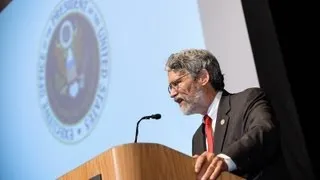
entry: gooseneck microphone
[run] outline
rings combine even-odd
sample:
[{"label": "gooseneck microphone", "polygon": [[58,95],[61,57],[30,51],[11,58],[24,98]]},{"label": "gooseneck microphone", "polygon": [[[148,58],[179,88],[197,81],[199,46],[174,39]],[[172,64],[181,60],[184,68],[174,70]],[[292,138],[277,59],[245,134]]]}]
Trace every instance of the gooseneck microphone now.
[{"label": "gooseneck microphone", "polygon": [[150,119],[154,119],[157,120],[161,118],[161,114],[152,114],[154,115],[146,116],[143,117],[137,122],[136,127],[135,138],[134,143],[137,143],[137,141],[139,130],[139,125],[142,120]]}]

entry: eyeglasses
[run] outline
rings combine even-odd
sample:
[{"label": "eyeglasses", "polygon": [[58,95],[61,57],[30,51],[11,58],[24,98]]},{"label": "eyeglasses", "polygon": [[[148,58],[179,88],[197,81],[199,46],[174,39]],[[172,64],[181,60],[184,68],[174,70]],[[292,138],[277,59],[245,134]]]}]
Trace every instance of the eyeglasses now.
[{"label": "eyeglasses", "polygon": [[182,82],[182,78],[186,77],[186,76],[190,74],[188,73],[185,74],[175,80],[169,84],[168,89],[169,94],[171,94],[172,89],[175,89],[177,91],[181,82]]}]

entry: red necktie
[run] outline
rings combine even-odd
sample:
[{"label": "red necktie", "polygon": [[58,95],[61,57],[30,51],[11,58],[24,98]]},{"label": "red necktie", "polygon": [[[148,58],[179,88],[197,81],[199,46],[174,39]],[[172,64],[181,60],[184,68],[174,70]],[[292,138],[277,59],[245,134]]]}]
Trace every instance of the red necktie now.
[{"label": "red necktie", "polygon": [[206,137],[208,146],[207,150],[209,150],[207,151],[213,153],[214,146],[213,143],[213,136],[212,123],[212,119],[207,115],[204,116],[205,129]]}]

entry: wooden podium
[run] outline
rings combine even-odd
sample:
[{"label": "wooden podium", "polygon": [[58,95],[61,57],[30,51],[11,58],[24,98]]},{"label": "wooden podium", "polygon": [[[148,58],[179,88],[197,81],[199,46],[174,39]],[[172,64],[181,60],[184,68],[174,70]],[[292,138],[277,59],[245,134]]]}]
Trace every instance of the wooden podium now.
[{"label": "wooden podium", "polygon": [[[99,155],[76,168],[58,178],[60,180],[195,180],[196,176],[194,172],[194,159],[191,157],[163,145],[151,143],[133,143],[131,144],[125,144],[114,147],[104,152]],[[223,172],[219,178],[219,180],[242,180],[244,179],[227,172]]]}]

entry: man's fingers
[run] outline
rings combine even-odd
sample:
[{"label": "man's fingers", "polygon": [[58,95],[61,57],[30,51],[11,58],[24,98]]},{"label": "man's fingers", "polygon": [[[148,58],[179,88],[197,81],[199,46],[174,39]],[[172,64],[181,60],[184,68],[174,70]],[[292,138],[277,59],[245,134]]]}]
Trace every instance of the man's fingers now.
[{"label": "man's fingers", "polygon": [[218,157],[213,157],[213,160],[212,157],[206,157],[208,158],[208,162],[211,162],[207,168],[204,174],[201,179],[207,180],[212,175],[216,168],[217,161],[219,160]]},{"label": "man's fingers", "polygon": [[198,158],[200,156],[196,154],[197,155],[193,155],[192,158]]},{"label": "man's fingers", "polygon": [[224,169],[223,166],[225,166],[225,163],[223,158],[217,157],[213,155],[212,157],[206,157],[208,158],[204,165],[203,166],[198,174],[197,179],[206,180],[214,180],[218,178],[223,170]]},{"label": "man's fingers", "polygon": [[195,154],[197,155],[194,155],[192,156],[193,160],[193,165],[195,168],[196,161],[199,156],[200,155]]},{"label": "man's fingers", "polygon": [[217,162],[216,165],[216,166],[213,172],[210,177],[210,180],[214,180],[218,178],[218,177],[221,173],[222,167],[223,162],[221,160]]},{"label": "man's fingers", "polygon": [[214,171],[215,169],[215,165],[211,163],[210,162],[209,167],[208,165],[204,173],[201,177],[201,180],[208,180],[211,175]]},{"label": "man's fingers", "polygon": [[196,160],[195,167],[195,171],[197,174],[200,170],[202,166],[206,159],[206,152],[203,153],[199,156],[198,157]]}]

